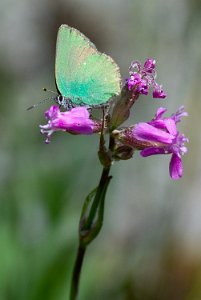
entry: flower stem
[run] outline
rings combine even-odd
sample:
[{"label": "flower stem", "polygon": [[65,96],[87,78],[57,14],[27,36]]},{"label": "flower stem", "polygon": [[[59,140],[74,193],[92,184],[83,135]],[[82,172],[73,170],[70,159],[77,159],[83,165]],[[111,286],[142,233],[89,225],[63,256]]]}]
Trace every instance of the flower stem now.
[{"label": "flower stem", "polygon": [[[88,241],[83,239],[82,240],[82,236],[80,236],[76,259],[75,260],[72,276],[71,283],[70,296],[70,300],[76,300],[78,295],[79,284],[82,267],[83,262],[87,246],[95,239],[99,232],[102,226],[103,217],[104,211],[104,203],[105,195],[107,191],[107,188],[111,178],[109,174],[111,168],[111,164],[108,165],[103,167],[101,176],[98,187],[97,187],[94,199],[87,219],[83,229],[87,230],[90,234],[91,231],[91,236]],[[114,140],[112,136],[110,136],[109,149],[112,153],[114,145]],[[96,225],[96,231],[94,231],[93,224],[99,208],[99,216],[98,221]]]},{"label": "flower stem", "polygon": [[100,196],[105,185],[108,180],[109,170],[110,172],[110,167],[106,167],[108,168],[103,168],[103,169],[99,184],[94,200],[92,206],[87,220],[85,226],[84,226],[86,230],[90,230],[91,227],[94,219],[97,212],[97,211],[99,204],[100,200]]},{"label": "flower stem", "polygon": [[77,298],[78,290],[79,286],[79,282],[80,278],[81,270],[83,262],[86,249],[86,246],[85,246],[80,243],[77,252],[77,254],[75,262],[72,276],[71,287],[70,296],[70,300],[76,300]]}]

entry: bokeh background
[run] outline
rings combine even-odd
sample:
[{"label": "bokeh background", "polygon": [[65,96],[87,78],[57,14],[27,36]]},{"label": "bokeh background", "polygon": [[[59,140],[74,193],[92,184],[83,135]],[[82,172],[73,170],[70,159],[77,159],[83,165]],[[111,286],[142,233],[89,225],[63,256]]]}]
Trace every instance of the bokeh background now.
[{"label": "bokeh background", "polygon": [[171,114],[183,103],[190,116],[180,123],[180,131],[190,138],[189,153],[184,158],[184,175],[182,180],[174,182],[169,178],[168,169],[169,157],[152,157],[143,159],[137,153],[132,160],[116,163],[112,171],[113,178],[108,193],[106,201],[104,226],[98,238],[88,249],[81,279],[80,300],[150,300],[197,300],[201,299],[201,169],[200,151],[201,147],[200,122],[201,104],[200,93],[201,71],[201,0],[155,0],[149,1],[121,0],[61,0],[57,1],[45,0],[3,0],[0,4],[0,128],[1,132],[0,151],[0,300],[68,300],[70,273],[71,273],[77,245],[77,226],[83,199],[96,185],[99,179],[101,168],[97,158],[98,136],[73,136],[62,133],[54,134],[51,144],[45,145],[38,128],[38,124],[45,124],[44,113],[50,104],[46,103],[31,111],[26,111],[27,107],[47,97],[41,87],[45,87],[55,90],[54,77],[55,44],[57,31],[60,24],[64,23],[79,29],[95,43],[99,50],[112,56],[121,68],[122,77],[125,78],[131,60],[137,59],[143,62],[147,57],[154,57],[157,61],[158,73],[158,82],[162,84],[168,95],[168,100],[154,100],[150,97],[141,97],[133,109],[133,113],[130,122],[150,120],[158,106],[166,106]]}]

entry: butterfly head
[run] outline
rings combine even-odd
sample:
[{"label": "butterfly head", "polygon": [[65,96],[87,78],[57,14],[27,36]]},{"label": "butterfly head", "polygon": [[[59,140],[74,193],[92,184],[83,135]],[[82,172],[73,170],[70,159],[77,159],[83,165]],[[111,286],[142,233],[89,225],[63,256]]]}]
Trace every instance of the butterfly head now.
[{"label": "butterfly head", "polygon": [[69,110],[70,110],[75,107],[75,106],[71,100],[71,99],[61,95],[57,95],[54,99],[56,103],[63,107],[64,109]]}]

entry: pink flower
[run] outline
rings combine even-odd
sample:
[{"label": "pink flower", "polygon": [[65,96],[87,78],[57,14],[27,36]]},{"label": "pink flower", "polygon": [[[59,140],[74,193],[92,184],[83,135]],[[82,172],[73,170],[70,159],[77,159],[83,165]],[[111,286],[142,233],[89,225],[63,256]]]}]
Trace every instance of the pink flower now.
[{"label": "pink flower", "polygon": [[162,86],[157,84],[157,82],[154,87],[153,94],[152,92],[153,98],[158,98],[162,99],[166,98],[166,95],[162,88]]},{"label": "pink flower", "polygon": [[86,107],[76,107],[70,110],[71,111],[60,112],[59,107],[55,105],[53,105],[45,112],[45,116],[49,122],[45,125],[40,125],[40,130],[42,134],[46,135],[46,139],[45,142],[48,143],[50,142],[50,136],[56,131],[65,131],[74,134],[83,134],[87,135],[92,134],[101,130],[101,124],[99,121],[90,119],[90,115],[89,112]]},{"label": "pink flower", "polygon": [[116,138],[124,144],[129,145],[136,149],[141,150],[140,154],[144,157],[159,154],[172,154],[171,158],[169,168],[170,175],[172,179],[180,179],[183,174],[183,169],[182,162],[181,158],[183,154],[187,153],[187,149],[183,143],[188,142],[187,138],[177,130],[176,124],[181,121],[181,116],[187,116],[186,111],[185,113],[183,105],[175,114],[168,118],[164,118],[162,117],[166,110],[165,108],[159,108],[156,113],[155,118],[148,122],[141,122],[136,124],[121,131],[116,130],[114,133],[115,138]]},{"label": "pink flower", "polygon": [[156,62],[153,58],[148,58],[145,62],[143,67],[140,62],[136,61],[133,61],[129,69],[129,75],[130,75],[126,80],[127,87],[129,91],[134,91],[136,92],[134,93],[147,95],[149,91],[150,88],[153,88],[153,98],[158,98],[163,99],[166,97],[166,93],[162,90],[162,86],[160,85],[155,81],[156,77]]},{"label": "pink flower", "polygon": [[130,73],[130,76],[127,80],[128,89],[131,90],[132,90],[133,86],[137,85],[141,83],[141,78],[140,74],[136,73],[132,73],[131,75]]},{"label": "pink flower", "polygon": [[147,73],[151,73],[155,70],[156,62],[154,59],[150,58],[149,58],[145,61],[144,65],[144,69]]}]

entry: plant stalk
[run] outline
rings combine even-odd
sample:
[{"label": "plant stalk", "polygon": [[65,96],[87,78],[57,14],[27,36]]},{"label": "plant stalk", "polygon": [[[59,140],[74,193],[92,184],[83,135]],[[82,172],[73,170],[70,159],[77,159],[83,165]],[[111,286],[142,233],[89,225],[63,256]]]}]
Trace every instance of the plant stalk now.
[{"label": "plant stalk", "polygon": [[[84,244],[80,237],[79,246],[77,252],[77,254],[74,265],[72,276],[70,294],[70,300],[77,300],[80,278],[82,267],[83,262],[86,250],[88,244]],[[100,196],[105,186],[108,181],[110,167],[108,168],[103,168],[103,169],[100,181],[97,190],[90,212],[87,224],[87,228],[89,228],[89,232],[91,227],[100,203]],[[92,240],[89,242],[92,242],[93,238]]]},{"label": "plant stalk", "polygon": [[81,271],[83,262],[86,249],[86,246],[85,246],[80,243],[77,252],[77,254],[76,258],[72,275],[71,287],[70,294],[70,300],[74,300],[77,299],[79,284]]},{"label": "plant stalk", "polygon": [[[93,237],[92,238],[88,244],[84,243],[81,238],[81,236],[79,240],[79,244],[73,270],[71,282],[70,295],[70,300],[77,300],[79,287],[80,278],[83,262],[85,255],[86,249],[89,243],[93,241],[98,234],[101,228],[102,224],[102,221],[99,225],[98,233]],[[90,210],[89,215],[84,226],[85,230],[93,230],[93,223],[97,213],[97,211],[99,207],[103,191],[105,194],[107,190],[107,187],[111,178],[110,176],[109,178],[109,173],[111,168],[111,164],[104,167],[103,168],[101,176],[92,205]],[[109,149],[112,153],[114,145],[114,140],[112,136],[110,136],[109,147]],[[101,217],[103,221],[103,216],[104,204],[103,202],[103,207],[101,212],[102,216]]]}]

